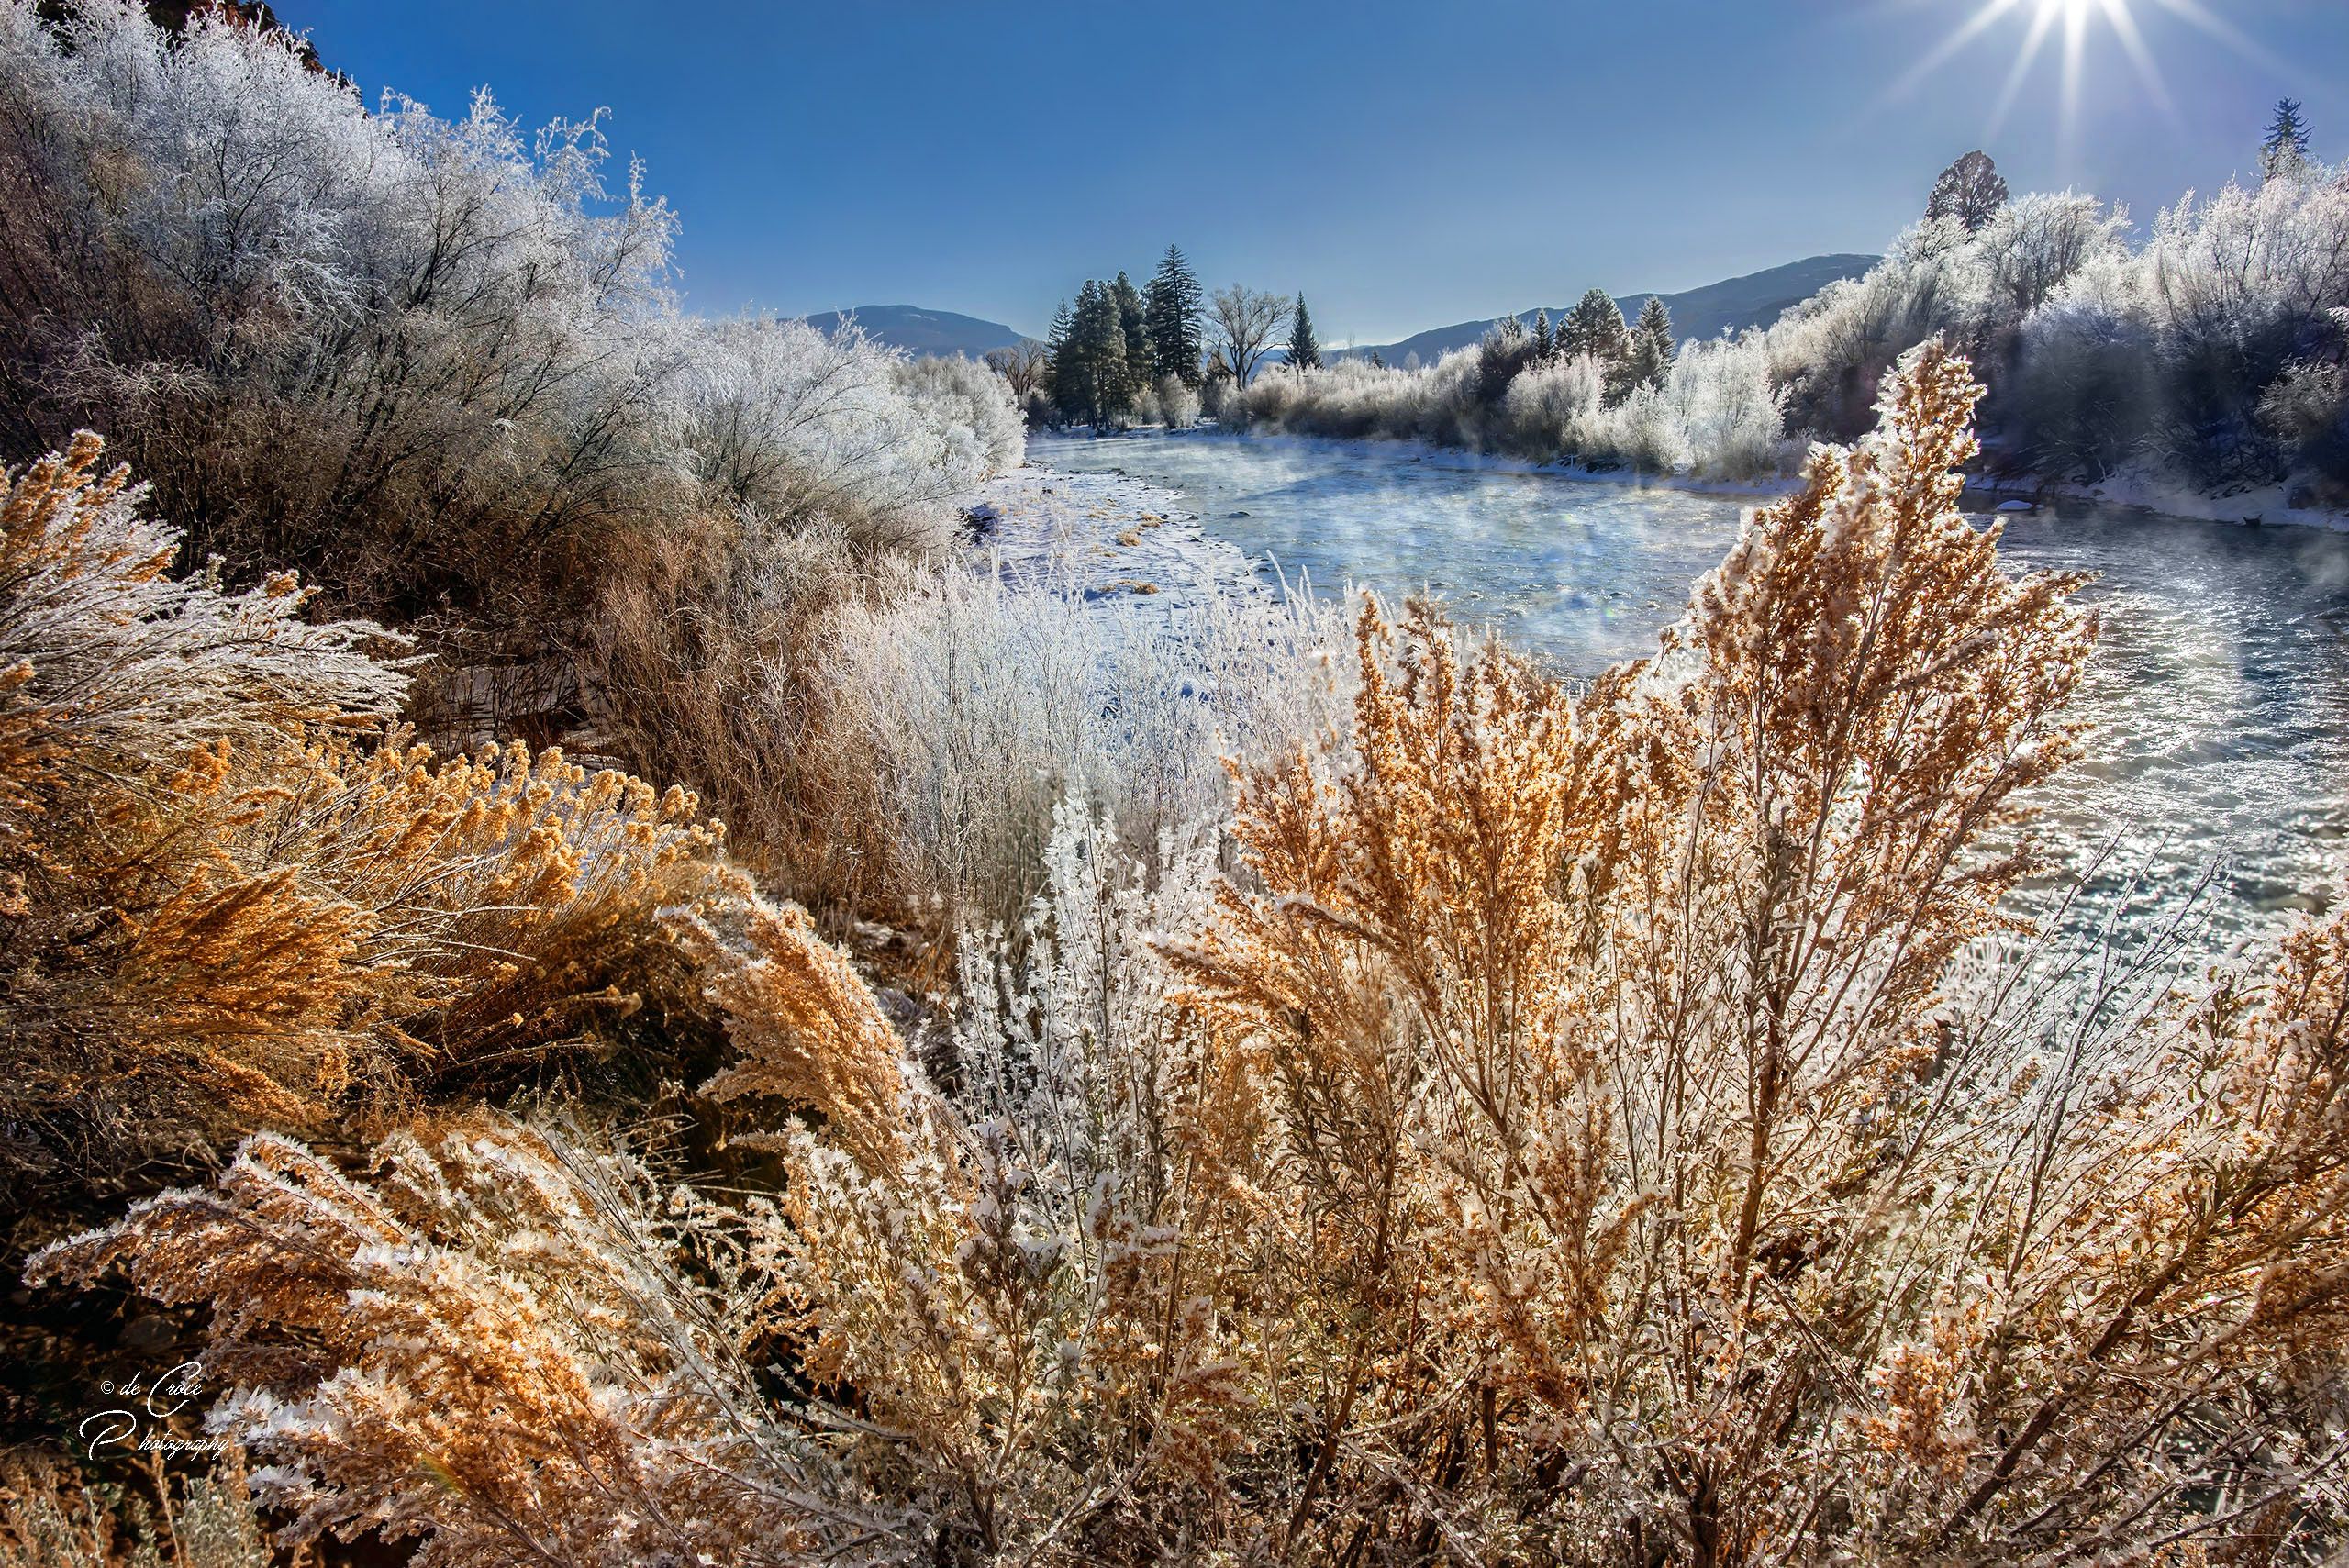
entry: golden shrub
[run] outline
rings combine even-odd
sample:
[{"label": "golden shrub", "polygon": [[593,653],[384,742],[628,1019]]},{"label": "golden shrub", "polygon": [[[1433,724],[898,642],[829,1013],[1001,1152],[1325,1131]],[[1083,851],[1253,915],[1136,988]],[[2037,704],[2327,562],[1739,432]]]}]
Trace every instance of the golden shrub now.
[{"label": "golden shrub", "polygon": [[10,1002],[0,1062],[12,1125],[6,1177],[104,1182],[132,1163],[258,1125],[312,1129],[356,1090],[397,1091],[478,1073],[586,1037],[680,970],[654,911],[733,888],[692,797],[516,749],[437,762],[389,728],[407,682],[398,642],[365,622],[313,624],[290,576],[233,593],[210,576],[170,577],[177,536],[144,519],[123,471],[99,474],[100,442],[84,436],[69,451],[7,476],[0,498],[0,970]]}]

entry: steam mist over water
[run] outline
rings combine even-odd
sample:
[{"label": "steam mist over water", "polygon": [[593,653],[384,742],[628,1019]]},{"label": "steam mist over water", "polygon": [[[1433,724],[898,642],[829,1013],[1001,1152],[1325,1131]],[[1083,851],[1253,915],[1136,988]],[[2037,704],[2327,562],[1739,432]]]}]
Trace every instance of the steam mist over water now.
[{"label": "steam mist over water", "polygon": [[[2002,553],[2013,568],[2081,570],[2097,575],[2082,597],[2103,613],[2104,633],[2076,711],[2095,725],[2081,760],[2045,794],[2042,840],[2060,862],[2075,864],[2117,836],[2116,872],[2143,871],[2152,890],[2193,879],[2214,858],[2221,863],[2210,912],[2222,932],[2265,929],[2285,913],[2329,903],[2340,879],[2338,842],[2349,828],[2349,537],[2299,528],[2245,528],[2087,506],[2008,517]],[[1463,623],[1489,624],[1566,676],[1587,678],[1615,661],[1653,652],[1656,632],[1681,614],[1693,581],[1722,558],[1750,502],[1677,490],[1484,469],[1458,456],[1353,443],[1186,436],[1031,441],[1037,461],[1074,472],[1122,471],[1185,494],[1214,534],[1292,580],[1302,574],[1324,590],[1354,582],[1394,596],[1431,589]]]}]

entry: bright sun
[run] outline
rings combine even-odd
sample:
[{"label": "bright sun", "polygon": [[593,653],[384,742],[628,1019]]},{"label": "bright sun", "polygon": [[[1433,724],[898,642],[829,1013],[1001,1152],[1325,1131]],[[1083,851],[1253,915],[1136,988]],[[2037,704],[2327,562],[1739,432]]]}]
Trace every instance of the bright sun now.
[{"label": "bright sun", "polygon": [[2163,74],[2137,19],[2136,9],[2154,8],[2183,21],[2243,55],[2274,65],[2255,45],[2198,0],[1980,0],[1966,20],[1900,81],[1891,95],[1901,95],[1940,72],[1962,50],[2004,22],[2019,28],[2022,39],[1992,111],[1991,129],[2001,126],[2024,89],[2034,68],[2053,45],[2061,45],[2062,113],[2067,127],[2077,112],[2087,56],[2093,40],[2107,35],[2118,43],[2152,101],[2167,112],[2173,102]]}]

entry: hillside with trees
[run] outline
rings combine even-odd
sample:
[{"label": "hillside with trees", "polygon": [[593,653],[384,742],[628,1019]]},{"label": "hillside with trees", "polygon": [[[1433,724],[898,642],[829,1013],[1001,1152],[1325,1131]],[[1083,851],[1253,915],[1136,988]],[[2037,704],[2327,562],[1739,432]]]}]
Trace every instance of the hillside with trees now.
[{"label": "hillside with trees", "polygon": [[[1834,283],[1863,275],[1883,259],[1874,255],[1836,254],[1814,257],[1680,292],[1618,296],[1617,303],[1627,317],[1637,317],[1649,299],[1660,299],[1685,338],[1706,339],[1774,324],[1783,314]],[[1355,346],[1343,350],[1341,357],[1374,359],[1384,364],[1411,369],[1414,355],[1423,366],[1453,350],[1476,344],[1492,322],[1476,319],[1428,329],[1395,342]],[[1537,315],[1555,317],[1564,314],[1564,307],[1538,307],[1516,313],[1530,330]]]}]

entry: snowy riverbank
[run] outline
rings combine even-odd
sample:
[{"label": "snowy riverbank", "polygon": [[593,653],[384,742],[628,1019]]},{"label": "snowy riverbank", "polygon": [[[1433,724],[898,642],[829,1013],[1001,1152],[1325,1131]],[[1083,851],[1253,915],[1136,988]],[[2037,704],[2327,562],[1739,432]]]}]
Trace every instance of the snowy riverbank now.
[{"label": "snowy riverbank", "polygon": [[978,561],[1015,584],[1048,584],[1090,600],[1117,597],[1152,603],[1171,611],[1194,605],[1201,596],[1257,586],[1250,562],[1236,546],[1206,534],[1201,519],[1185,498],[1174,491],[1123,474],[1074,473],[1032,463],[989,480],[968,504]]}]

